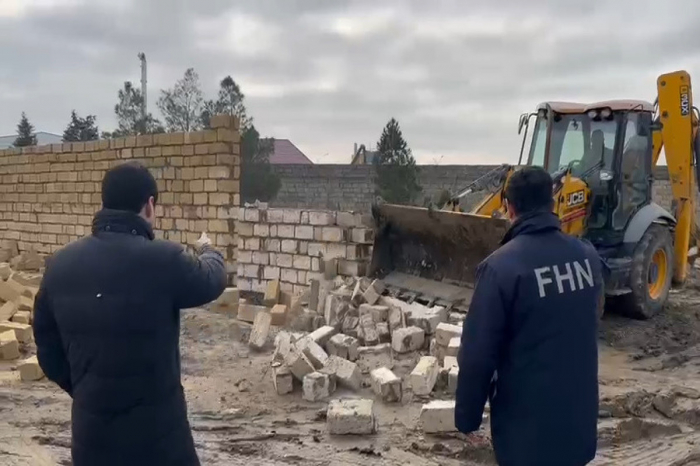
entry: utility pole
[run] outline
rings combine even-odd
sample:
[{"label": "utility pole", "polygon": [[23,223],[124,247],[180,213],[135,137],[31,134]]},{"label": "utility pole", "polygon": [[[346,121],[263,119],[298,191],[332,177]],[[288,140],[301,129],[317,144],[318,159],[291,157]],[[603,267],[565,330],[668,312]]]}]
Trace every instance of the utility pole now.
[{"label": "utility pole", "polygon": [[141,86],[142,100],[142,115],[143,121],[145,121],[148,113],[147,112],[147,63],[145,54],[142,52],[137,55],[141,62]]}]

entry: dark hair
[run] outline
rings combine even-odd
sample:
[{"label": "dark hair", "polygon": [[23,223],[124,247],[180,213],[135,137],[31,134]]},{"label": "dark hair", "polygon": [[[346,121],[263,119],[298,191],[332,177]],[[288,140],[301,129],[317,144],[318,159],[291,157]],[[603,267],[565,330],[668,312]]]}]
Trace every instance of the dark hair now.
[{"label": "dark hair", "polygon": [[553,187],[553,180],[547,171],[540,167],[534,166],[528,166],[517,171],[510,177],[505,192],[505,197],[513,207],[517,215],[522,215],[537,211],[552,211],[554,202],[552,189]]},{"label": "dark hair", "polygon": [[102,181],[102,200],[103,208],[116,210],[129,211],[136,213],[140,212],[152,195],[157,202],[158,190],[155,179],[145,166],[137,162],[127,162],[111,168],[107,171]]}]

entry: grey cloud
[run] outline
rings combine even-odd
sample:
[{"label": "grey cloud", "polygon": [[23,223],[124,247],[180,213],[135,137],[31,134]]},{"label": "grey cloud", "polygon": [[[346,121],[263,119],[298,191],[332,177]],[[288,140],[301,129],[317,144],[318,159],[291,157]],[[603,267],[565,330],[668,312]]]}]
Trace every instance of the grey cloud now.
[{"label": "grey cloud", "polygon": [[[205,91],[213,93],[219,80],[229,73],[242,83],[251,113],[263,134],[289,138],[318,161],[347,161],[353,142],[375,144],[387,119],[397,117],[419,161],[428,162],[444,154],[443,163],[497,162],[516,159],[521,144],[515,130],[518,115],[549,99],[597,100],[617,97],[654,99],[656,74],[681,68],[700,72],[700,49],[696,49],[700,5],[690,0],[675,1],[673,10],[657,3],[626,0],[575,2],[556,0],[449,1],[253,0],[208,0],[205,5],[193,0],[142,0],[118,11],[91,1],[82,6],[38,11],[16,19],[0,17],[0,87],[0,133],[12,133],[21,111],[26,110],[38,129],[61,132],[72,107],[83,113],[95,113],[104,129],[114,126],[112,109],[123,80],[139,81],[137,52],[145,51],[149,58],[150,105],[153,110],[158,89],[171,86],[190,65],[198,69]],[[260,50],[254,54],[237,54],[229,41],[246,31],[232,31],[232,18],[253,18],[262,29],[243,38]],[[368,31],[348,37],[332,29],[340,20]],[[316,90],[319,85],[336,87]]]}]

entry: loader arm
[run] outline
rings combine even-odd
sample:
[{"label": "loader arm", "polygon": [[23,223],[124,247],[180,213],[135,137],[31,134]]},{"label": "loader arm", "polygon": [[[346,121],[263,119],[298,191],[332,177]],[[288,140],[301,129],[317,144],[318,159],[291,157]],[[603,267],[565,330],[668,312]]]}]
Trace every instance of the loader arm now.
[{"label": "loader arm", "polygon": [[662,147],[665,152],[675,209],[674,215],[677,221],[674,245],[674,281],[681,284],[687,276],[688,255],[689,249],[696,244],[696,181],[693,169],[696,163],[694,156],[694,144],[698,122],[693,110],[691,79],[688,73],[683,70],[662,75],[657,79],[658,97],[658,115],[660,127],[653,132],[653,166],[657,164]]}]

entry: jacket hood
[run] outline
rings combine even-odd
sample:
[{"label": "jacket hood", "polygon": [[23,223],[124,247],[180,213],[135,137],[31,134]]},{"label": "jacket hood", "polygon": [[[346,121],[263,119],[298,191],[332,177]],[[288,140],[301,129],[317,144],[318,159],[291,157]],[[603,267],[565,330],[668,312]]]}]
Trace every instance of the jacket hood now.
[{"label": "jacket hood", "polygon": [[94,235],[100,232],[113,232],[143,236],[150,240],[155,238],[151,225],[144,219],[133,212],[107,209],[102,209],[95,214],[92,225],[92,234]]},{"label": "jacket hood", "polygon": [[505,244],[521,234],[537,234],[549,231],[561,230],[561,226],[559,218],[552,212],[546,212],[534,212],[523,216],[516,219],[504,236],[501,245]]}]

